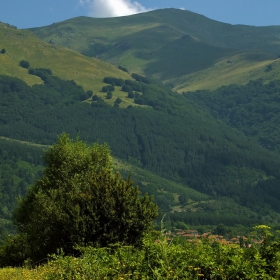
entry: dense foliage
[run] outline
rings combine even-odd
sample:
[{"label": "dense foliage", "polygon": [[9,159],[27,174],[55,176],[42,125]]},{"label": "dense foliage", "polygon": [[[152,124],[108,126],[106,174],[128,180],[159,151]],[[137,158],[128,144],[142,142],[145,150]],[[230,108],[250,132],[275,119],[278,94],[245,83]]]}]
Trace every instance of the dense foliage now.
[{"label": "dense foliage", "polygon": [[201,91],[190,93],[184,93],[185,97],[194,101],[205,109],[215,117],[221,120],[232,127],[236,128],[241,131],[246,135],[257,139],[262,146],[270,150],[280,153],[280,130],[278,125],[280,122],[280,81],[273,81],[268,84],[264,84],[263,80],[256,80],[258,81],[253,81],[244,86],[234,85],[227,87],[223,87],[213,92],[207,91]]},{"label": "dense foliage", "polygon": [[0,243],[4,240],[6,234],[14,232],[14,228],[11,222],[12,214],[17,204],[17,197],[26,195],[28,186],[33,183],[35,179],[41,175],[42,169],[40,157],[43,149],[35,146],[20,144],[14,141],[9,141],[5,139],[0,139],[0,194],[1,192],[0,201]]},{"label": "dense foliage", "polygon": [[27,69],[30,67],[30,63],[29,62],[25,60],[21,60],[19,63],[20,66]]},{"label": "dense foliage", "polygon": [[48,263],[44,265],[32,269],[32,263],[29,262],[27,268],[17,268],[15,269],[7,268],[0,270],[0,279],[18,279],[19,274],[24,279],[73,279],[77,280],[84,279],[175,279],[205,280],[207,279],[220,280],[226,279],[230,280],[243,279],[274,280],[279,279],[280,275],[279,264],[280,259],[279,250],[279,234],[272,235],[269,231],[267,226],[258,226],[255,233],[250,236],[254,238],[259,237],[260,242],[254,243],[249,248],[241,244],[221,244],[210,238],[188,240],[172,238],[163,232],[152,235],[146,235],[143,241],[142,247],[137,249],[131,246],[121,246],[117,244],[104,248],[95,248],[91,247],[83,248],[78,248],[84,253],[78,258],[76,257],[64,256],[63,252],[57,255],[52,255]]},{"label": "dense foliage", "polygon": [[[96,144],[90,147],[79,139],[70,140],[68,135],[64,134],[59,137],[58,142],[45,152],[44,159],[46,165],[43,175],[28,191],[27,196],[21,199],[14,215],[14,221],[20,234],[4,243],[3,259],[9,259],[10,252],[15,253],[11,248],[12,243],[14,247],[15,240],[21,239],[21,245],[13,250],[22,253],[22,245],[27,243],[27,248],[25,258],[30,258],[34,260],[39,260],[45,257],[50,253],[55,253],[57,249],[61,248],[68,254],[72,252],[74,244],[82,246],[91,245],[104,247],[112,243],[135,244],[139,243],[141,239],[157,215],[157,207],[148,195],[140,197],[138,189],[133,186],[133,182],[129,179],[125,180],[117,173],[113,169],[110,153],[106,145]],[[15,260],[10,261],[15,265]]]},{"label": "dense foliage", "polygon": [[[236,130],[230,128],[199,108],[194,101],[173,92],[169,89],[137,75],[133,75],[137,81],[124,80],[107,77],[105,82],[120,88],[127,84],[135,96],[135,103],[143,103],[144,107],[129,106],[125,109],[109,106],[99,97],[93,96],[94,101],[86,102],[79,102],[91,96],[92,92],[86,92],[73,81],[65,81],[53,76],[45,69],[38,69],[34,72],[44,80],[44,84],[30,87],[21,81],[13,78],[2,76],[0,83],[0,128],[3,136],[45,144],[51,144],[56,139],[56,135],[64,131],[75,137],[79,131],[82,138],[92,142],[99,140],[108,143],[112,150],[113,155],[170,179],[185,184],[192,188],[211,195],[216,201],[229,196],[233,201],[254,211],[258,216],[249,213],[233,216],[232,223],[236,223],[239,217],[245,220],[240,224],[245,224],[248,219],[259,219],[265,217],[267,222],[274,223],[278,221],[278,215],[274,212],[279,210],[279,194],[277,186],[279,178],[279,171],[280,159],[278,155],[261,148],[257,143]],[[161,192],[156,200],[164,211],[169,212],[171,208],[171,199]],[[226,219],[221,216],[218,222],[229,221],[232,213],[228,212]],[[193,221],[187,217],[191,213],[177,213],[176,215],[184,215],[186,221]],[[207,222],[207,220],[198,218],[196,224]],[[218,221],[213,216],[208,221]],[[206,209],[206,204],[201,208]],[[211,210],[212,214],[217,210]]]},{"label": "dense foliage", "polygon": [[1,190],[0,203],[1,207],[0,214],[2,218],[11,218],[11,210],[15,207],[16,203],[13,197],[22,196],[26,194],[27,190],[27,186],[33,183],[35,178],[40,174],[41,169],[36,166],[41,162],[40,158],[42,151],[40,148],[32,146],[27,147],[22,145],[17,145],[13,142],[5,140],[0,139],[0,167],[1,165],[0,182]]}]

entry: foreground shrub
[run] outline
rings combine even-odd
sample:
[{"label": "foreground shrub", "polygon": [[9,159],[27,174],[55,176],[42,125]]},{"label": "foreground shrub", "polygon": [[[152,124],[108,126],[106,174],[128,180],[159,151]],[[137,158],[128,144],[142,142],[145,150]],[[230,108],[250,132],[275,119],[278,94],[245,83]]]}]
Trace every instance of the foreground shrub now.
[{"label": "foreground shrub", "polygon": [[[87,280],[96,279],[173,279],[204,280],[208,279],[215,280],[257,279],[261,280],[265,279],[274,280],[279,279],[280,273],[280,260],[278,251],[272,251],[273,246],[279,243],[279,239],[268,235],[261,236],[264,242],[259,245],[255,244],[250,248],[246,248],[235,245],[223,245],[213,242],[208,239],[188,241],[184,239],[171,239],[163,232],[159,233],[155,232],[154,234],[150,233],[145,236],[141,248],[136,248],[133,246],[122,246],[119,244],[112,245],[105,248],[84,247],[86,248],[77,247],[76,250],[81,252],[81,257],[66,256],[62,250],[59,254],[51,255],[51,260],[46,264],[34,269],[8,269],[0,270],[0,279],[6,279],[1,276],[10,274],[8,279],[83,279]],[[22,275],[22,278],[13,278],[13,275]],[[265,257],[265,252],[269,254],[268,258]],[[270,262],[272,256],[273,262]]]}]

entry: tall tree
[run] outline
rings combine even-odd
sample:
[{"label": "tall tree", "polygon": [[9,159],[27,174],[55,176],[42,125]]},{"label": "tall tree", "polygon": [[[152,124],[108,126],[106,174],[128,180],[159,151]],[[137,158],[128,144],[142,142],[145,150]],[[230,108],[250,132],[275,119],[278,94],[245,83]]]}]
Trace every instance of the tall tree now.
[{"label": "tall tree", "polygon": [[88,245],[105,246],[112,243],[120,242],[124,244],[135,244],[139,242],[157,215],[157,206],[152,202],[152,198],[147,195],[140,197],[138,188],[133,186],[133,182],[129,178],[125,181],[113,168],[112,161],[108,145],[96,143],[90,146],[78,139],[71,140],[67,134],[62,134],[56,143],[45,153],[43,158],[46,164],[43,176],[30,189],[26,197],[21,200],[13,218],[20,233],[27,236],[27,241],[32,250],[30,254],[31,259],[38,260],[45,257],[50,253],[55,253],[58,248],[63,248],[64,252],[71,253],[75,244],[84,246]]}]

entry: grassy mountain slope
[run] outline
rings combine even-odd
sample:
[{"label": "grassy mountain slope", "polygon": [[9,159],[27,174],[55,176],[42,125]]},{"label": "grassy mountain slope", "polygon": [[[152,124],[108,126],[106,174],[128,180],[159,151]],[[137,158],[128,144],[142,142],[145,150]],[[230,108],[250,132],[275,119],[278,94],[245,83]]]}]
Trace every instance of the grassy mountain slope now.
[{"label": "grassy mountain slope", "polygon": [[208,68],[183,76],[176,80],[172,79],[166,81],[174,84],[175,88],[178,92],[182,92],[200,90],[208,89],[211,90],[216,89],[223,85],[224,86],[235,84],[243,85],[252,80],[263,79],[265,83],[280,78],[280,58],[276,59],[270,54],[257,51],[246,52],[238,53],[234,55],[220,60]]},{"label": "grassy mountain slope", "polygon": [[73,80],[88,90],[92,90],[93,92],[100,91],[100,88],[104,85],[102,81],[105,76],[113,76],[121,78],[129,78],[128,74],[118,69],[112,65],[94,58],[86,57],[74,51],[69,50],[65,48],[46,43],[37,38],[30,32],[16,29],[0,23],[0,49],[4,48],[7,52],[4,54],[0,54],[0,74],[3,74],[20,78],[30,85],[42,83],[41,79],[33,75],[29,75],[27,70],[19,66],[20,60],[25,60],[29,62],[32,68],[50,68],[56,76],[66,80]]},{"label": "grassy mountain slope", "polygon": [[[132,72],[153,76],[165,82],[171,83],[182,91],[204,88],[216,88],[224,84],[235,82],[242,84],[248,82],[258,71],[258,78],[262,75],[267,66],[277,60],[279,53],[279,47],[280,40],[279,35],[280,27],[276,26],[268,27],[260,27],[224,24],[190,12],[172,9],[164,9],[126,17],[101,19],[81,17],[44,27],[29,29],[43,40],[67,47],[89,56],[95,56],[115,64],[124,66]],[[280,69],[275,69],[273,75],[265,75],[268,80],[280,77]],[[242,64],[235,63],[230,69],[224,61],[233,61],[242,60]],[[220,78],[213,81],[212,69]],[[240,67],[246,70],[241,73]],[[225,72],[229,75],[218,75]],[[201,84],[201,80],[206,81]]]},{"label": "grassy mountain slope", "polygon": [[[64,44],[80,52],[85,52],[96,37],[97,42],[112,42],[121,38],[128,38],[129,35],[140,34],[144,35],[142,31],[155,29],[156,32],[152,32],[153,35],[157,33],[157,36],[151,37],[152,42],[146,41],[141,43],[149,49],[152,44],[154,49],[165,42],[169,42],[173,39],[178,39],[184,35],[188,35],[206,44],[222,47],[247,50],[250,49],[261,50],[273,53],[278,54],[279,34],[280,26],[264,27],[258,27],[242,25],[231,25],[212,20],[200,15],[187,11],[172,9],[163,9],[150,12],[124,17],[100,19],[101,18],[94,18],[80,17],[53,24],[49,26],[29,29],[45,40],[53,40],[58,44]],[[160,40],[156,46],[155,42],[156,40]],[[81,39],[78,42],[77,38]]]}]

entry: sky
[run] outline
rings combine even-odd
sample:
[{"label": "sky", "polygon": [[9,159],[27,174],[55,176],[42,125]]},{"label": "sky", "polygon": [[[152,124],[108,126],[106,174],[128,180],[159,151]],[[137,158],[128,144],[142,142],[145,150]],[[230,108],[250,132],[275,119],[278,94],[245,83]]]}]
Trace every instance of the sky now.
[{"label": "sky", "polygon": [[242,24],[259,26],[280,25],[280,0],[140,0],[136,1],[132,0],[0,0],[0,21],[6,23],[13,25],[20,29],[24,28],[39,27],[62,21],[68,19],[80,16],[101,17],[123,16],[165,8],[172,8],[183,9],[191,11],[221,22],[233,24]]}]

